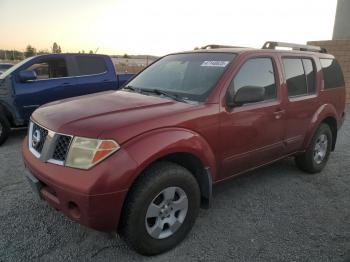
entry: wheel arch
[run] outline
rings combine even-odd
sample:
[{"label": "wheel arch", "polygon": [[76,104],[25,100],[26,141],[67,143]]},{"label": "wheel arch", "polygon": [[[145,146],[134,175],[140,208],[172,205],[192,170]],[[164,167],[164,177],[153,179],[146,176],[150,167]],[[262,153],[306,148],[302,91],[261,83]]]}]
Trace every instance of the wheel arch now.
[{"label": "wheel arch", "polygon": [[332,133],[332,151],[334,151],[336,143],[337,138],[337,134],[339,123],[337,112],[334,106],[330,104],[325,104],[321,106],[320,106],[313,116],[304,141],[304,148],[308,147],[311,141],[319,126],[323,123],[327,124],[330,128]]},{"label": "wheel arch", "polygon": [[200,188],[201,196],[201,206],[204,208],[209,208],[211,204],[212,192],[212,181],[215,180],[216,174],[216,162],[215,157],[209,145],[202,136],[192,131],[180,128],[165,128],[165,129],[153,131],[140,136],[127,143],[125,147],[129,154],[138,164],[138,168],[135,175],[129,182],[129,192],[132,187],[145,170],[154,164],[160,161],[167,161],[175,163],[182,166],[191,172],[197,181]]},{"label": "wheel arch", "polygon": [[327,124],[330,128],[332,133],[332,146],[331,150],[334,151],[335,149],[336,142],[337,138],[337,122],[335,118],[336,117],[328,116],[321,122],[321,124],[323,123]]},{"label": "wheel arch", "polygon": [[3,114],[6,118],[12,127],[13,125],[14,127],[14,118],[10,111],[7,108],[4,104],[0,102],[0,114]]}]

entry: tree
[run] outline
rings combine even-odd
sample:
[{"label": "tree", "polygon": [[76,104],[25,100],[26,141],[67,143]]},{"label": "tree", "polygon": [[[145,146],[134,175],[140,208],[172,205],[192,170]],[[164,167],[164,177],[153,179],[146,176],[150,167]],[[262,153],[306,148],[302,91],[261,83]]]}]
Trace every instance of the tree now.
[{"label": "tree", "polygon": [[55,42],[54,41],[52,48],[52,53],[61,53],[62,51],[60,46]]},{"label": "tree", "polygon": [[25,53],[25,55],[27,58],[35,55],[36,53],[36,49],[30,45],[27,45]]},{"label": "tree", "polygon": [[48,49],[40,49],[42,50],[38,50],[37,53],[38,54],[40,55],[45,54],[49,54],[50,53]]},{"label": "tree", "polygon": [[90,49],[89,54],[94,54],[93,50],[91,50]]},{"label": "tree", "polygon": [[129,55],[125,53],[123,56],[123,58],[129,58]]}]

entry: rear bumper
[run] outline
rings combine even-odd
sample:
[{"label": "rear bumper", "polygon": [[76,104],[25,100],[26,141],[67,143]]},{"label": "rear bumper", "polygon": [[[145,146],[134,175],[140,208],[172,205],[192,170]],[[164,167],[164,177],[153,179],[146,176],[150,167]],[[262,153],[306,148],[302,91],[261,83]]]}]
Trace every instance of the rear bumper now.
[{"label": "rear bumper", "polygon": [[[42,162],[32,155],[28,149],[27,140],[25,140],[22,147],[23,157],[25,166],[31,175],[40,181],[40,185],[39,192],[40,198],[44,200],[57,210],[63,213],[71,219],[87,227],[103,231],[112,231],[117,229],[121,212],[126,194],[128,190],[126,189],[106,193],[110,187],[110,183],[116,182],[108,176],[111,174],[104,172],[106,168],[98,168],[92,171],[86,171],[82,178],[80,174],[81,170],[77,170]],[[97,186],[99,192],[89,193]],[[101,180],[105,184],[105,186],[101,186]]]}]

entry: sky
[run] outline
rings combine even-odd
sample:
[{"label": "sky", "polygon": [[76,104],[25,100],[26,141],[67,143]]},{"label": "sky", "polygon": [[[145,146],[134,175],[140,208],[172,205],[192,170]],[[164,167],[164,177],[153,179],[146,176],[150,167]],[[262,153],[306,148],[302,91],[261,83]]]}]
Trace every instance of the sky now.
[{"label": "sky", "polygon": [[0,49],[9,49],[24,50],[29,43],[38,50],[51,48],[53,42],[57,42],[64,52],[77,52],[82,50],[89,51],[98,49],[98,53],[111,54],[137,54],[164,55],[168,53],[192,49],[197,46],[203,46],[209,44],[220,44],[256,47],[261,47],[266,40],[298,43],[302,44],[309,40],[330,40],[332,36],[336,7],[336,0],[213,0],[171,0],[46,0],[0,0]]}]

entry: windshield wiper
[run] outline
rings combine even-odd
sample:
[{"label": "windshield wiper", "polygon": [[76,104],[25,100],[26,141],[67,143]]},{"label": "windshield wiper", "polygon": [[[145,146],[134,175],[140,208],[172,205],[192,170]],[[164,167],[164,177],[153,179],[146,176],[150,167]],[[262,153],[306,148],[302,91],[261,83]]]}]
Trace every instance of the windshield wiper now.
[{"label": "windshield wiper", "polygon": [[178,95],[174,94],[172,94],[168,92],[158,89],[147,89],[137,88],[130,85],[126,85],[128,86],[123,87],[123,89],[129,90],[140,93],[153,93],[159,95],[163,95],[177,101],[181,102],[188,103],[187,101]]},{"label": "windshield wiper", "polygon": [[152,92],[158,95],[163,95],[177,101],[187,103],[187,101],[180,96],[175,94],[172,94],[168,92],[158,89],[151,89],[146,91]]},{"label": "windshield wiper", "polygon": [[121,89],[129,90],[137,92],[139,92],[139,90],[130,85],[128,85],[124,87]]}]

